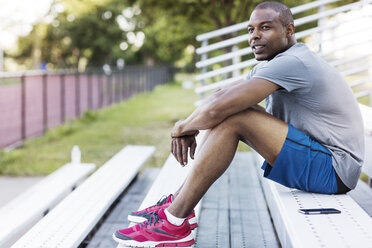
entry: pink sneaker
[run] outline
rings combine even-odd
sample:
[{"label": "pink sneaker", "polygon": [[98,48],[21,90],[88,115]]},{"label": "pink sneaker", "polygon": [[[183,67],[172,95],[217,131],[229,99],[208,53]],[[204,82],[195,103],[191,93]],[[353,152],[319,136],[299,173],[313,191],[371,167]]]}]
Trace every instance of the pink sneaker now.
[{"label": "pink sneaker", "polygon": [[[132,213],[128,215],[128,220],[135,223],[141,223],[150,219],[150,215],[152,211],[153,212],[158,213],[161,209],[165,209],[169,207],[171,205],[173,196],[171,193],[169,196],[164,196],[154,205],[139,211],[133,212]],[[197,220],[197,219],[195,215],[195,211],[193,210],[189,216],[187,218],[190,224],[192,230],[198,227]]]},{"label": "pink sneaker", "polygon": [[116,231],[113,235],[113,239],[122,245],[126,246],[135,247],[187,247],[192,246],[195,242],[189,223],[186,219],[181,226],[177,226],[172,224],[167,220],[164,210],[160,210],[158,213],[152,212],[149,220],[129,228],[124,229]]}]

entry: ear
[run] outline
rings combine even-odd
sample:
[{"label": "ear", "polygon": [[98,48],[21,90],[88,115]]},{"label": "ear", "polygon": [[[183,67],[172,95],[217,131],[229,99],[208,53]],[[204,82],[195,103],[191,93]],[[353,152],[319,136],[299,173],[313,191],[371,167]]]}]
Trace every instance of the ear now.
[{"label": "ear", "polygon": [[291,36],[294,34],[295,30],[294,24],[288,24],[286,28],[286,32],[287,38],[293,37]]}]

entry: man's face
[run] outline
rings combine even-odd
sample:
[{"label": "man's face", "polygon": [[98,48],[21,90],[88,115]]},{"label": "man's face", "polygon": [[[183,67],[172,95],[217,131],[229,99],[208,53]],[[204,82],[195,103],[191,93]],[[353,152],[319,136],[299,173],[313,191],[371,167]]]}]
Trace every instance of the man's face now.
[{"label": "man's face", "polygon": [[279,13],[271,9],[258,9],[253,11],[250,18],[248,26],[249,42],[255,56],[258,61],[265,60],[269,60],[275,57],[279,53],[285,51],[288,47],[289,40],[287,36],[286,27],[285,28],[279,18]]}]

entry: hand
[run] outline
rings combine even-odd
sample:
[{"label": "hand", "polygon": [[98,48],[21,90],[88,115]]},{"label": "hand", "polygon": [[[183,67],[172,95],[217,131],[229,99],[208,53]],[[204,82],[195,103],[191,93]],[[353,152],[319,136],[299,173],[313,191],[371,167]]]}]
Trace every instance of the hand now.
[{"label": "hand", "polygon": [[171,132],[171,137],[174,138],[182,137],[187,136],[195,136],[200,132],[197,130],[193,130],[185,132],[186,131],[182,131],[183,128],[182,125],[184,122],[184,120],[180,120],[176,122]]},{"label": "hand", "polygon": [[197,144],[195,139],[196,135],[186,135],[188,136],[184,136],[173,138],[172,137],[171,146],[171,152],[179,163],[183,166],[187,165],[188,161],[188,151],[190,147],[190,156],[193,160]]}]

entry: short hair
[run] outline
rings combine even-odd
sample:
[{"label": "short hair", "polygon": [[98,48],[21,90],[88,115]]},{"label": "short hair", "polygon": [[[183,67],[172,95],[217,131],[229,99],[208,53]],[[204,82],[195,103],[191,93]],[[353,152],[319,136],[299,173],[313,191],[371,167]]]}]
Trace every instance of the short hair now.
[{"label": "short hair", "polygon": [[291,10],[285,5],[281,3],[272,1],[266,1],[268,2],[263,2],[257,5],[254,10],[259,9],[271,9],[278,13],[279,13],[279,18],[283,25],[286,26],[289,24],[294,24],[293,17]]}]

